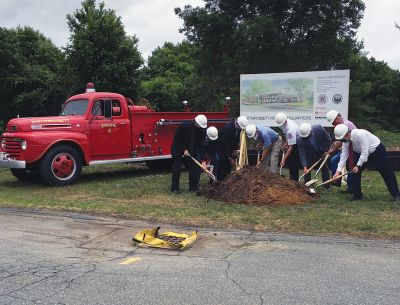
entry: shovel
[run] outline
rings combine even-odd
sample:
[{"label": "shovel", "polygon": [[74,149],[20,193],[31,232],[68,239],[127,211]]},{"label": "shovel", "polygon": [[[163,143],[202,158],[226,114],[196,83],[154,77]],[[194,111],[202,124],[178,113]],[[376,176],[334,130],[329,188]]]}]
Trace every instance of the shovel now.
[{"label": "shovel", "polygon": [[[283,171],[283,167],[281,164],[280,168],[279,173],[280,176],[284,177]],[[282,157],[283,160],[285,157],[285,152],[283,152]]]},{"label": "shovel", "polygon": [[314,194],[316,193],[316,189],[321,186],[328,184],[332,182],[349,174],[353,173],[353,171],[349,171],[351,172],[347,172],[336,177],[328,180],[324,182],[319,184],[314,188],[310,188],[309,191],[310,194]]},{"label": "shovel", "polygon": [[257,161],[256,168],[259,168],[260,167],[260,163],[261,155],[260,150],[257,150]]},{"label": "shovel", "polygon": [[214,180],[212,181],[216,181],[216,177],[199,162],[189,154],[186,155],[191,158],[201,169],[203,169],[204,172],[212,179]]},{"label": "shovel", "polygon": [[329,155],[326,155],[323,161],[317,170],[315,176],[315,178],[311,180],[304,184],[308,187],[314,184],[319,181],[317,178],[317,176],[320,171],[325,164],[327,160],[329,157]]},{"label": "shovel", "polygon": [[306,172],[307,173],[303,173],[300,177],[298,181],[299,183],[303,177],[310,172],[313,168],[317,166],[317,164],[325,157],[322,157],[314,163]]}]

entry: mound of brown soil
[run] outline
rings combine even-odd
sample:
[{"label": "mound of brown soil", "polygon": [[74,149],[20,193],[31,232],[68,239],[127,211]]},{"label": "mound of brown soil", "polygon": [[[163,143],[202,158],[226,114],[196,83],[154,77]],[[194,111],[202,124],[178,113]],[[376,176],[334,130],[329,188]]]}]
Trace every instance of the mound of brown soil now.
[{"label": "mound of brown soil", "polygon": [[218,185],[214,185],[208,189],[202,192],[205,197],[229,203],[233,203],[262,206],[263,205],[292,205],[301,204],[313,200],[316,195],[310,195],[307,188],[302,184],[294,181],[255,167],[249,167],[235,172],[226,177],[224,181]]}]

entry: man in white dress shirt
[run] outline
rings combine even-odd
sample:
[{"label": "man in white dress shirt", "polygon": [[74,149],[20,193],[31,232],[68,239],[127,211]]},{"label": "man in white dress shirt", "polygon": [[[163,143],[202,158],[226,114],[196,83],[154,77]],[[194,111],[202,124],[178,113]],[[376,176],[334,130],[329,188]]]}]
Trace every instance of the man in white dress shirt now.
[{"label": "man in white dress shirt", "polygon": [[[348,158],[350,167],[353,172],[353,196],[350,200],[362,200],[363,196],[361,190],[361,173],[367,163],[372,163],[377,169],[384,180],[387,187],[395,202],[400,203],[400,195],[397,180],[393,170],[389,164],[385,147],[381,142],[380,139],[366,130],[362,129],[349,130],[348,125],[340,124],[335,127],[334,131],[336,139],[344,142],[338,166],[339,169],[343,168]],[[342,173],[338,170],[333,177],[336,177]],[[348,153],[354,150],[354,154]],[[353,156],[355,160],[351,160]]]},{"label": "man in white dress shirt", "polygon": [[300,137],[299,128],[295,122],[287,118],[287,115],[283,113],[277,113],[275,119],[276,123],[283,131],[286,137],[286,141],[283,147],[287,149],[284,157],[281,161],[280,164],[283,168],[287,162],[288,163],[289,171],[291,180],[298,181],[299,177],[299,168],[300,164],[299,159],[299,152],[297,142],[297,138]]}]

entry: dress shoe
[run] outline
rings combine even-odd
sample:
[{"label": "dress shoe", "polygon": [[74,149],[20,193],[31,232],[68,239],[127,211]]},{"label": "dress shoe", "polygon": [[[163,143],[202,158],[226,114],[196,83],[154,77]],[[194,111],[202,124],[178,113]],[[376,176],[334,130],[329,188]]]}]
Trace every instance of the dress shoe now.
[{"label": "dress shoe", "polygon": [[352,194],[353,192],[351,190],[347,189],[346,190],[342,190],[340,191],[341,193]]},{"label": "dress shoe", "polygon": [[180,190],[176,189],[171,189],[171,192],[175,194],[181,194]]},{"label": "dress shoe", "polygon": [[400,194],[396,195],[396,196],[392,198],[392,202],[400,203]]},{"label": "dress shoe", "polygon": [[359,201],[363,200],[363,196],[362,195],[360,196],[355,196],[353,195],[350,199],[350,201]]}]

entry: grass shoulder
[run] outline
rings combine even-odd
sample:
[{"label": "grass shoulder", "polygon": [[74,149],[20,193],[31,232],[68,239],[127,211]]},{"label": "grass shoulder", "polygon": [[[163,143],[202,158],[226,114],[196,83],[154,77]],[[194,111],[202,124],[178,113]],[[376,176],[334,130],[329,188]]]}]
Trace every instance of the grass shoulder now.
[{"label": "grass shoulder", "polygon": [[[255,207],[242,204],[232,204],[211,200],[188,192],[188,175],[184,171],[181,178],[182,195],[170,194],[170,173],[153,173],[143,165],[120,165],[88,167],[84,169],[80,181],[75,185],[57,188],[49,187],[41,183],[22,182],[17,180],[5,169],[0,169],[0,205],[33,208],[42,208],[128,217],[130,218],[182,224],[191,226],[204,227],[247,229],[257,231],[267,231],[327,235],[340,235],[400,239],[400,205],[392,203],[382,179],[377,172],[366,171],[363,175],[363,190],[365,197],[364,201],[352,202],[348,201],[348,195],[340,193],[337,187],[329,192],[322,190],[318,199],[310,203],[300,205],[275,207],[267,206]],[[202,177],[202,187],[206,186],[206,177]],[[398,180],[400,176],[397,172]]]}]

